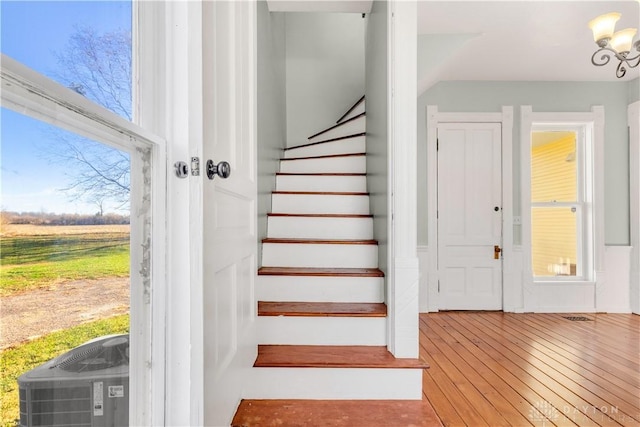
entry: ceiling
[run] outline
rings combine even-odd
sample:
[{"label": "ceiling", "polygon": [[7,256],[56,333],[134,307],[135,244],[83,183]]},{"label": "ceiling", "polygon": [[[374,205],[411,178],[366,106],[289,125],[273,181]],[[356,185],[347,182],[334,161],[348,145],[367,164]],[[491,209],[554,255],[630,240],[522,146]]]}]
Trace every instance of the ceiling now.
[{"label": "ceiling", "polygon": [[420,0],[418,4],[418,64],[419,94],[438,81],[447,80],[542,81],[626,81],[640,76],[640,67],[629,70],[623,79],[616,79],[615,74],[616,61],[600,68],[591,64],[591,57],[597,48],[590,30],[587,25],[590,20],[601,14],[613,11],[623,13],[615,29],[640,28],[640,4],[639,0],[613,1],[455,1],[438,1]]},{"label": "ceiling", "polygon": [[[640,67],[629,70],[623,79],[615,77],[616,60],[600,68],[591,64],[591,57],[597,48],[587,24],[592,18],[614,10],[623,14],[616,29],[632,27],[640,29],[640,0],[607,0],[601,1],[579,0],[540,0],[536,1],[510,0],[487,1],[483,0],[451,1],[417,0],[418,50],[418,94],[423,92],[438,81],[457,80],[528,81],[628,81],[640,76]],[[337,12],[370,13],[372,0],[267,0],[271,12]]]}]

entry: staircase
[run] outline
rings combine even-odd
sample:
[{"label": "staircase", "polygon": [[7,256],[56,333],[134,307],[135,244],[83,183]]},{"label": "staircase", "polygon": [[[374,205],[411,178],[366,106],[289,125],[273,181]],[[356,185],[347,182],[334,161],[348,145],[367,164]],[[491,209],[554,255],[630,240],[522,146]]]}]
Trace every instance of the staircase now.
[{"label": "staircase", "polygon": [[378,247],[373,235],[373,218],[370,212],[366,178],[366,125],[364,96],[331,127],[310,137],[306,144],[285,149],[272,198],[272,212],[268,214],[267,237],[262,242],[262,266],[259,270],[256,291],[258,303],[257,333],[259,346],[246,399],[422,399],[422,369],[427,366],[418,359],[396,359],[387,350],[387,311],[385,303],[384,274],[378,267]]}]

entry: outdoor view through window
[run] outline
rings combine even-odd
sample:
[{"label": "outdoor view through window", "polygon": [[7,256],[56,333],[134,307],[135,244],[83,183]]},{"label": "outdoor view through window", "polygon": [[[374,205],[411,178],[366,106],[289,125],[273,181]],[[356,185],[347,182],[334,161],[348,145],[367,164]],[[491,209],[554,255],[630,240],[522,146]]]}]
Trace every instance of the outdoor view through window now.
[{"label": "outdoor view through window", "polygon": [[[6,108],[4,102],[1,112],[0,296],[2,300],[0,315],[0,427],[59,425],[129,425],[129,359],[130,231],[129,226],[130,157],[127,153]],[[1,1],[1,53],[130,121],[132,112],[131,38],[132,4],[124,1]]]}]

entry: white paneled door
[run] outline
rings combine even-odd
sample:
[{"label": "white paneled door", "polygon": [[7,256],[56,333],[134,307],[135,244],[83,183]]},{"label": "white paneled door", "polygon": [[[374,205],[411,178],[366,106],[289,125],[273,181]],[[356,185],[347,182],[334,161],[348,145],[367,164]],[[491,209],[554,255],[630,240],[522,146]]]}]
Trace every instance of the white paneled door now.
[{"label": "white paneled door", "polygon": [[[242,387],[248,382],[248,373],[256,355],[256,347],[252,331],[255,316],[254,280],[257,269],[256,205],[255,124],[255,2],[203,2],[203,73],[203,120],[204,126],[203,158],[201,162],[203,186],[203,253],[204,414],[204,425],[229,425],[236,407],[242,395]],[[229,162],[231,174],[225,179],[215,173],[211,180],[207,175],[207,160],[218,166],[223,162]]]},{"label": "white paneled door", "polygon": [[497,123],[440,123],[438,127],[438,251],[439,310],[502,310],[502,201],[501,162],[501,125]]}]

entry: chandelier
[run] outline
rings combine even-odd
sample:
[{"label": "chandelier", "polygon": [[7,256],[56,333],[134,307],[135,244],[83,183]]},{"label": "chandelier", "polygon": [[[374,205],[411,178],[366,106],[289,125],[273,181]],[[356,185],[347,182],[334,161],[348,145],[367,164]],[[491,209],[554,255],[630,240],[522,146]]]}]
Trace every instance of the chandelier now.
[{"label": "chandelier", "polygon": [[[612,12],[598,17],[589,22],[589,28],[593,31],[594,39],[599,48],[592,56],[591,61],[595,66],[603,66],[609,63],[611,59],[610,51],[619,62],[616,71],[616,77],[621,78],[626,74],[627,68],[636,68],[640,63],[640,39],[633,44],[633,39],[637,31],[635,28],[628,28],[614,33],[616,23],[621,17],[620,13]],[[639,53],[631,55],[632,48]]]}]

